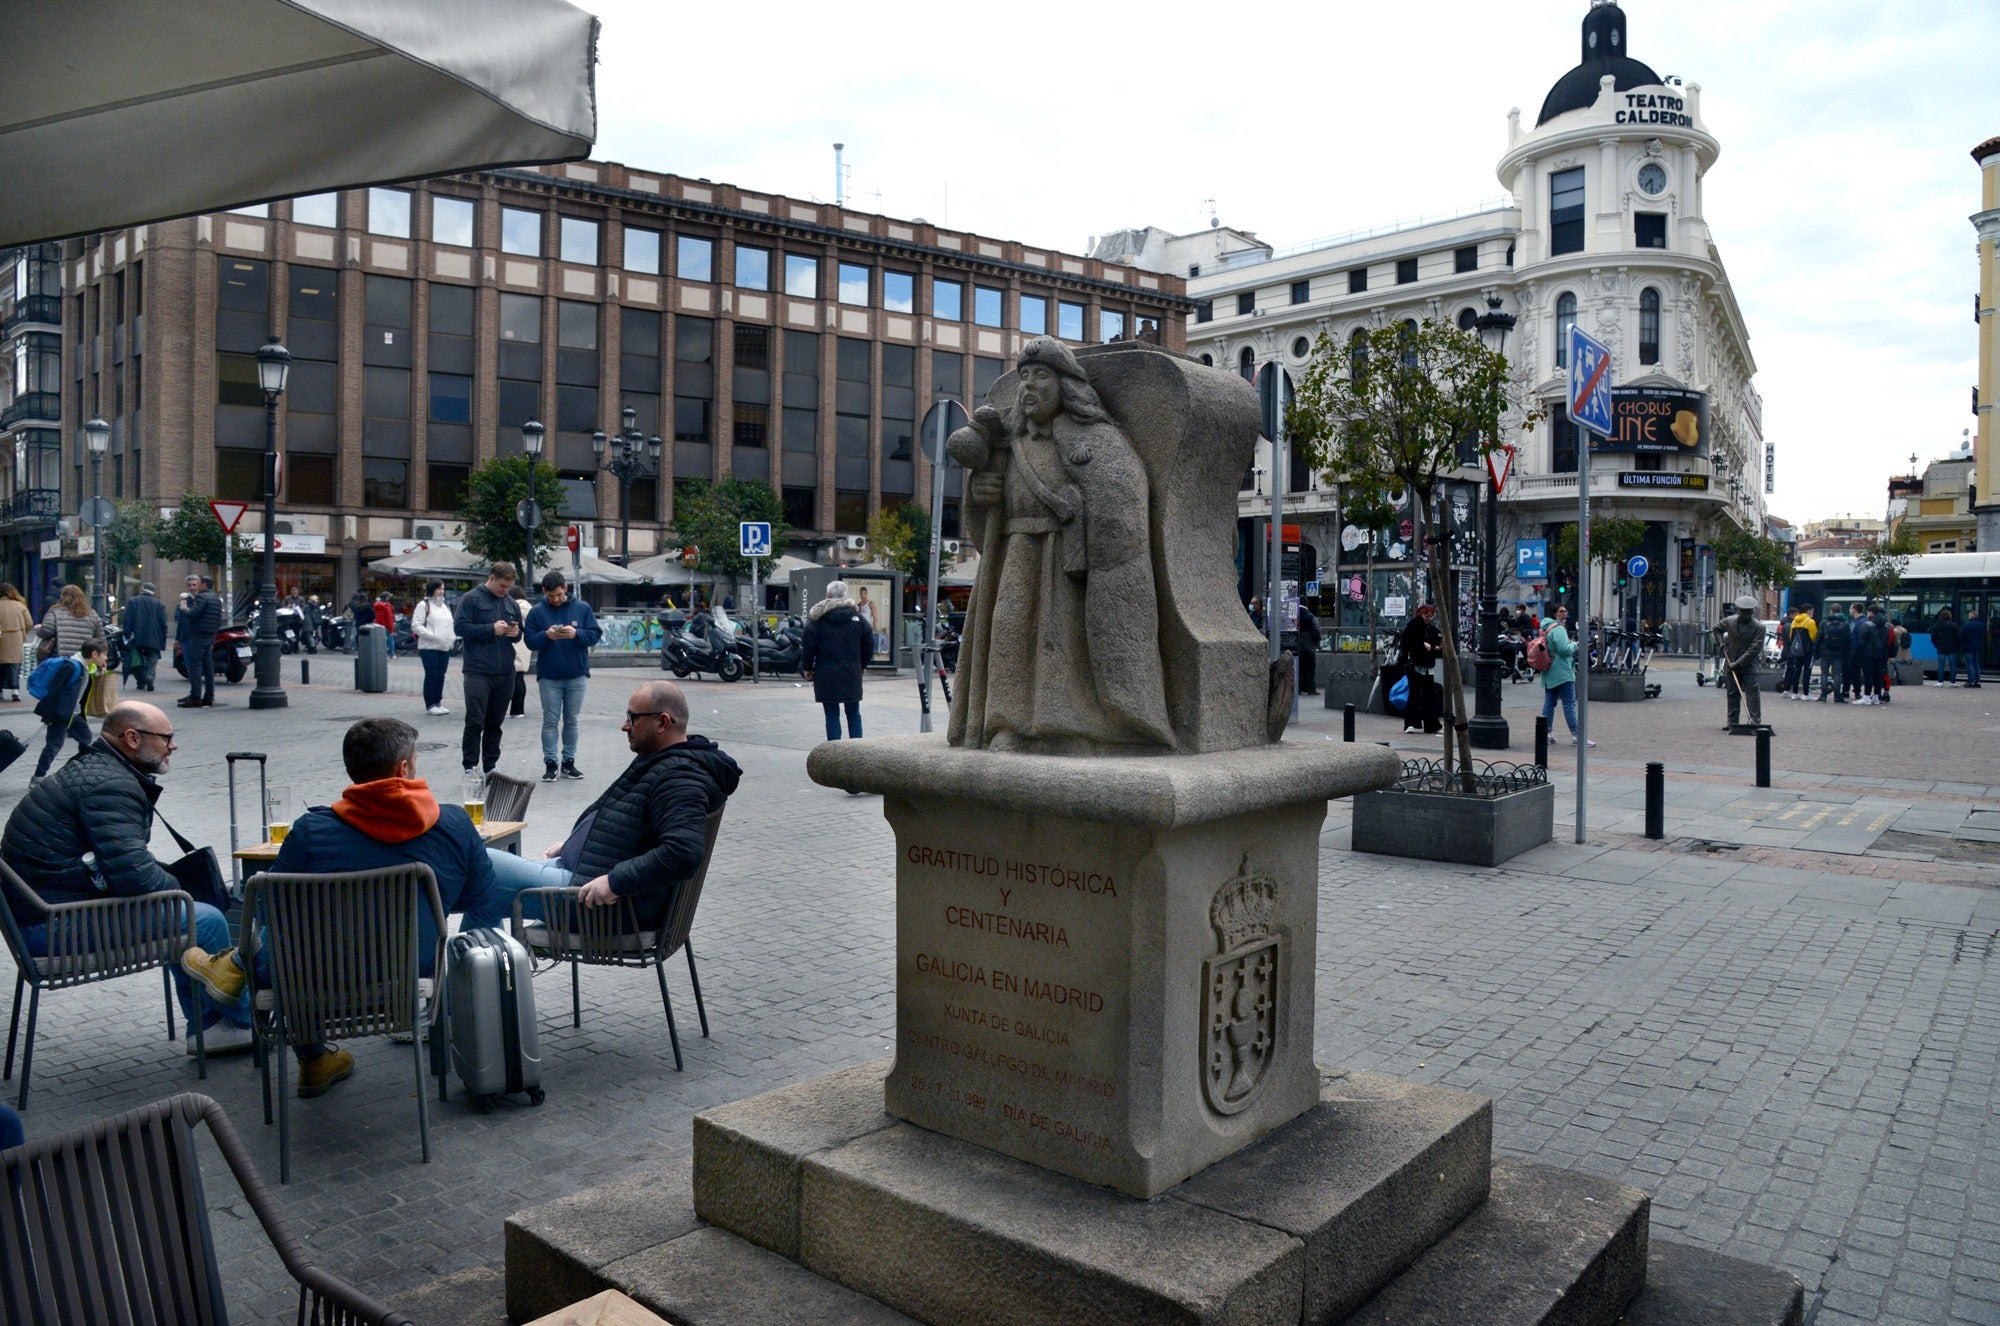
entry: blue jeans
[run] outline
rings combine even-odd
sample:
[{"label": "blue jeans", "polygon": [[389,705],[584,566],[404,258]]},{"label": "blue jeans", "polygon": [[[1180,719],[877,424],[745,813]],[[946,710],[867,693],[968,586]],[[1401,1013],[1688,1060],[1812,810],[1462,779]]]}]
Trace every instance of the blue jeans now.
[{"label": "blue jeans", "polygon": [[537,678],[542,712],[541,745],[544,762],[555,762],[558,758],[557,728],[559,719],[561,724],[561,760],[565,763],[574,763],[578,743],[581,713],[588,684],[588,676],[563,679]]},{"label": "blue jeans", "polygon": [[87,721],[80,709],[71,718],[66,726],[45,722],[46,734],[45,746],[38,761],[34,776],[38,778],[46,775],[60,751],[66,737],[74,737],[81,750],[88,747],[92,740],[92,734]]},{"label": "blue jeans", "polygon": [[[494,872],[496,892],[506,914],[510,917],[515,897],[524,890],[547,887],[551,888],[570,887],[575,881],[571,871],[555,858],[527,858],[489,847],[488,853]],[[524,907],[524,919],[544,919],[540,905],[531,899]]]},{"label": "blue jeans", "polygon": [[[193,903],[195,943],[213,955],[230,949],[232,943],[227,922],[222,912],[207,904]],[[209,1011],[201,1017],[201,1026],[212,1026],[219,1018],[239,1027],[250,1026],[250,1011],[247,1004],[240,1007],[221,1006],[210,1000],[205,1000]],[[195,1003],[196,991],[192,981],[176,963],[170,970],[183,1014],[192,1024],[196,1018]],[[37,924],[21,928],[30,955],[47,956],[47,925]]]},{"label": "blue jeans", "polygon": [[851,738],[861,738],[863,734],[858,700],[842,702],[822,702],[824,712],[827,737],[829,741],[838,740],[842,737],[840,717],[843,707],[846,715],[847,735]]},{"label": "blue jeans", "polygon": [[419,650],[419,659],[424,671],[423,696],[426,709],[442,707],[444,689],[450,657],[448,650]]},{"label": "blue jeans", "polygon": [[215,638],[213,634],[191,636],[183,645],[183,653],[191,688],[189,699],[212,702],[214,698],[215,680],[214,651]]},{"label": "blue jeans", "polygon": [[1952,683],[1955,679],[1957,654],[1940,651],[1938,657],[1937,680],[1942,683]]},{"label": "blue jeans", "polygon": [[1577,734],[1577,723],[1575,683],[1574,680],[1545,688],[1542,718],[1547,719],[1553,716],[1557,702],[1560,701],[1568,727],[1572,735]]},{"label": "blue jeans", "polygon": [[1981,664],[1980,649],[1976,647],[1972,650],[1962,651],[1960,656],[1964,664],[1967,685],[1981,685]]}]

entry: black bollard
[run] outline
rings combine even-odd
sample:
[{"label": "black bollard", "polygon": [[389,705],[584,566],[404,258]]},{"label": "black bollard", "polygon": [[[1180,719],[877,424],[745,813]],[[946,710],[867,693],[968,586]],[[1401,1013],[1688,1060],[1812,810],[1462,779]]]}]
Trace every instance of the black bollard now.
[{"label": "black bollard", "polygon": [[301,685],[310,685],[310,664],[309,660],[301,658],[300,662],[301,666],[301,674],[300,681]]},{"label": "black bollard", "polygon": [[1548,763],[1549,727],[1549,720],[1547,716],[1538,716],[1535,721],[1535,762],[1538,767],[1546,768]]},{"label": "black bollard", "polygon": [[1645,785],[1645,835],[1648,839],[1661,840],[1664,836],[1664,764],[1650,761],[1646,766]]},{"label": "black bollard", "polygon": [[1771,785],[1771,745],[1773,730],[1769,725],[1760,725],[1755,729],[1756,747],[1756,787],[1768,789]]},{"label": "black bollard", "polygon": [[1352,703],[1344,704],[1343,718],[1343,742],[1352,743],[1356,740],[1356,706]]}]

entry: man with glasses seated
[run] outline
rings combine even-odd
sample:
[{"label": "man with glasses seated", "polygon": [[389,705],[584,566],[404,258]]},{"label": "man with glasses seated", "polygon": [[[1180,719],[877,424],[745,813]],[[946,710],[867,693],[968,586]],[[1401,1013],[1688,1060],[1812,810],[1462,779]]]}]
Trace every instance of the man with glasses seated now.
[{"label": "man with glasses seated", "polygon": [[[688,705],[679,687],[668,680],[644,682],[632,693],[622,728],[634,757],[624,772],[578,817],[569,836],[538,861],[488,848],[498,888],[508,897],[529,888],[579,886],[579,901],[586,906],[604,906],[625,898],[635,901],[641,926],[655,925],[664,915],[672,886],[695,872],[705,851],[705,819],[736,790],[742,773],[734,760],[706,737],[687,733]],[[540,919],[540,909],[531,902],[523,914]]]},{"label": "man with glasses seated", "polygon": [[[176,744],[174,726],[161,709],[147,703],[125,702],[111,709],[98,739],[53,775],[36,783],[12,811],[0,842],[0,857],[49,903],[66,903],[177,890],[183,886],[149,851],[154,806],[161,793],[158,776],[166,773]],[[199,1009],[188,977],[178,970],[173,973],[182,1009],[190,1024],[202,1025],[208,1054],[246,1051],[250,1045],[248,1007],[211,1005]],[[193,902],[196,944],[226,949],[230,939],[224,913],[204,901]],[[30,953],[45,954],[46,925],[11,898]],[[194,1037],[187,1037],[187,1053],[196,1053]]]},{"label": "man with glasses seated", "polygon": [[[274,872],[315,874],[377,869],[415,862],[431,867],[442,904],[448,914],[463,914],[464,928],[504,926],[508,903],[494,888],[492,868],[477,830],[460,804],[440,804],[416,770],[417,728],[395,718],[375,717],[353,723],[343,741],[343,761],[351,783],[333,805],[311,808],[291,825],[272,868]],[[183,954],[182,968],[203,984],[212,998],[231,1006],[242,1005],[249,985],[235,950],[215,951],[205,942]],[[300,1064],[299,1096],[311,1099],[352,1073],[352,1054],[333,1045],[294,1047]],[[437,927],[427,903],[418,905],[419,975],[430,979]],[[268,979],[267,951],[259,949],[260,980]]]}]

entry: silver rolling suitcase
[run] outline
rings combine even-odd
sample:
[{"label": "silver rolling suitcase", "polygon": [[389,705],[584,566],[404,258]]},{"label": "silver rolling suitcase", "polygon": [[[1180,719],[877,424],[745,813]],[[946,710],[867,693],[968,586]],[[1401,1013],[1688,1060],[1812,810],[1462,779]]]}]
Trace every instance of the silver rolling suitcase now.
[{"label": "silver rolling suitcase", "polygon": [[526,949],[509,935],[493,928],[475,928],[455,935],[448,944],[446,991],[451,1062],[470,1097],[482,1113],[490,1110],[498,1096],[526,1094],[534,1105],[543,1103],[537,1020],[531,979],[532,965]]}]

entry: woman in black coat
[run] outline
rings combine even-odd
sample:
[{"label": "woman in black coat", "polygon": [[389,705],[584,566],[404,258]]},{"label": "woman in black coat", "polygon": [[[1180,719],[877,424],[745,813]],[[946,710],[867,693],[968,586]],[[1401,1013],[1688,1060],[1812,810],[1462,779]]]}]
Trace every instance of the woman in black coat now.
[{"label": "woman in black coat", "polygon": [[1435,734],[1442,732],[1442,688],[1430,675],[1429,670],[1439,659],[1443,638],[1434,623],[1435,608],[1430,604],[1421,605],[1401,634],[1401,663],[1408,670],[1409,698],[1405,712],[1405,732]]},{"label": "woman in black coat", "polygon": [[845,709],[848,737],[859,738],[863,735],[859,707],[862,694],[863,669],[874,657],[874,631],[847,597],[848,586],[838,579],[827,586],[827,597],[810,609],[802,643],[801,670],[813,683],[815,699],[823,705],[828,740],[841,740],[840,711]]}]

